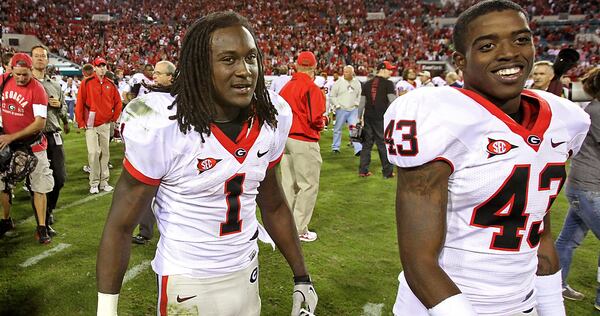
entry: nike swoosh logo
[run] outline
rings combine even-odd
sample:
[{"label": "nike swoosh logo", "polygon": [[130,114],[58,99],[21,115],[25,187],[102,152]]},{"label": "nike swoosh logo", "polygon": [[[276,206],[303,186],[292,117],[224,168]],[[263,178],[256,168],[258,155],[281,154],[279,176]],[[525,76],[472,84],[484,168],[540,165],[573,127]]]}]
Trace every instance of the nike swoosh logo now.
[{"label": "nike swoosh logo", "polygon": [[257,155],[259,159],[260,158],[269,152],[267,151],[269,150],[266,151],[262,153],[259,151],[257,151]]},{"label": "nike swoosh logo", "polygon": [[181,298],[178,294],[177,298],[177,302],[180,303],[181,303],[196,297],[197,295],[192,296],[188,297],[185,297]]},{"label": "nike swoosh logo", "polygon": [[555,143],[552,139],[551,141],[551,145],[553,148],[557,148],[556,147],[561,145],[565,143],[566,141],[557,142]]}]

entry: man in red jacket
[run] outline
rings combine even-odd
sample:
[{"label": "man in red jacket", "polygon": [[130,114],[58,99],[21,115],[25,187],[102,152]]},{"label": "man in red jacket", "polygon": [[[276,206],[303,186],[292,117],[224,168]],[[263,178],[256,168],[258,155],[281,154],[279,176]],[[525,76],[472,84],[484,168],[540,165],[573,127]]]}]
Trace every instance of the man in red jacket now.
[{"label": "man in red jacket", "polygon": [[76,108],[75,109],[77,123],[80,129],[85,129],[88,154],[88,162],[91,170],[89,175],[90,193],[95,194],[102,190],[108,192],[112,191],[113,187],[108,184],[109,174],[108,162],[109,160],[109,151],[110,123],[117,121],[122,109],[122,102],[117,87],[112,81],[105,77],[107,70],[107,66],[106,62],[103,58],[99,57],[93,61],[94,71],[94,75],[83,80],[77,98]]},{"label": "man in red jacket", "polygon": [[308,230],[308,225],[312,216],[317,197],[319,187],[320,167],[322,163],[319,144],[320,133],[327,124],[327,118],[324,114],[326,109],[325,96],[318,86],[313,82],[317,63],[315,56],[312,52],[304,51],[299,54],[297,60],[297,71],[292,78],[281,90],[280,94],[289,104],[293,112],[293,121],[281,163],[281,184],[289,207],[293,213],[300,240],[309,242],[317,239],[317,234]]}]

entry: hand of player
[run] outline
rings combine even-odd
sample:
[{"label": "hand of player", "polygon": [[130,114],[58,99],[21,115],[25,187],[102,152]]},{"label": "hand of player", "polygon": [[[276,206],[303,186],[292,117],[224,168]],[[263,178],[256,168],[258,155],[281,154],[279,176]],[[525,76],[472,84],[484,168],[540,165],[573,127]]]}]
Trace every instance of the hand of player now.
[{"label": "hand of player", "polygon": [[292,309],[291,316],[309,316],[313,315],[318,301],[318,297],[316,292],[311,282],[297,282],[294,287],[293,296],[293,304]]},{"label": "hand of player", "polygon": [[69,123],[65,123],[64,125],[63,123],[63,129],[66,135],[67,134],[70,132],[70,128]]}]

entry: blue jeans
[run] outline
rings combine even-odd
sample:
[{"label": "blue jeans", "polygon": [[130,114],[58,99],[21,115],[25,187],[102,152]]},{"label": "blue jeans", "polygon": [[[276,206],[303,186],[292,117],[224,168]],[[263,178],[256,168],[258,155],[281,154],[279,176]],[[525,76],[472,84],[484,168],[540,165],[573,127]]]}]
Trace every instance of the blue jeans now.
[{"label": "blue jeans", "polygon": [[[341,141],[342,135],[341,136],[343,126],[346,122],[349,126],[349,130],[354,128],[359,121],[358,118],[358,109],[350,110],[337,109],[335,113],[336,115],[336,121],[334,127],[332,150],[340,150]],[[361,143],[356,142],[352,142],[354,149],[355,154],[361,151],[362,147]]]},{"label": "blue jeans", "polygon": [[[595,236],[600,239],[600,192],[588,191],[580,190],[567,186],[566,191],[566,195],[570,205],[568,213],[565,219],[563,227],[556,241],[556,247],[561,265],[563,288],[567,285],[566,281],[572,260],[573,252],[581,243],[587,234],[588,230],[592,230]],[[599,285],[596,298],[596,303],[600,305],[600,287]],[[598,261],[598,267],[600,267],[600,255]]]},{"label": "blue jeans", "polygon": [[69,119],[74,120],[74,112],[75,100],[67,100],[65,101],[68,107],[68,113]]}]

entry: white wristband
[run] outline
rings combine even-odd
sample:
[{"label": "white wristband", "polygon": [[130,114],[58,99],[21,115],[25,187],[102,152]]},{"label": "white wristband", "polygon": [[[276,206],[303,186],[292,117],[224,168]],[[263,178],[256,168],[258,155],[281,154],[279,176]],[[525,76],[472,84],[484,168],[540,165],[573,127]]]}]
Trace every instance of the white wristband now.
[{"label": "white wristband", "polygon": [[117,310],[118,300],[119,294],[107,294],[98,292],[98,299],[97,316],[117,316]]},{"label": "white wristband", "polygon": [[430,316],[451,316],[455,315],[468,316],[477,316],[470,303],[465,296],[461,293],[447,298],[430,309],[429,308],[428,312]]},{"label": "white wristband", "polygon": [[562,316],[566,315],[565,306],[564,308],[562,293],[562,283],[561,270],[555,273],[555,274],[535,277],[536,297],[536,309],[539,315],[540,316]]}]

